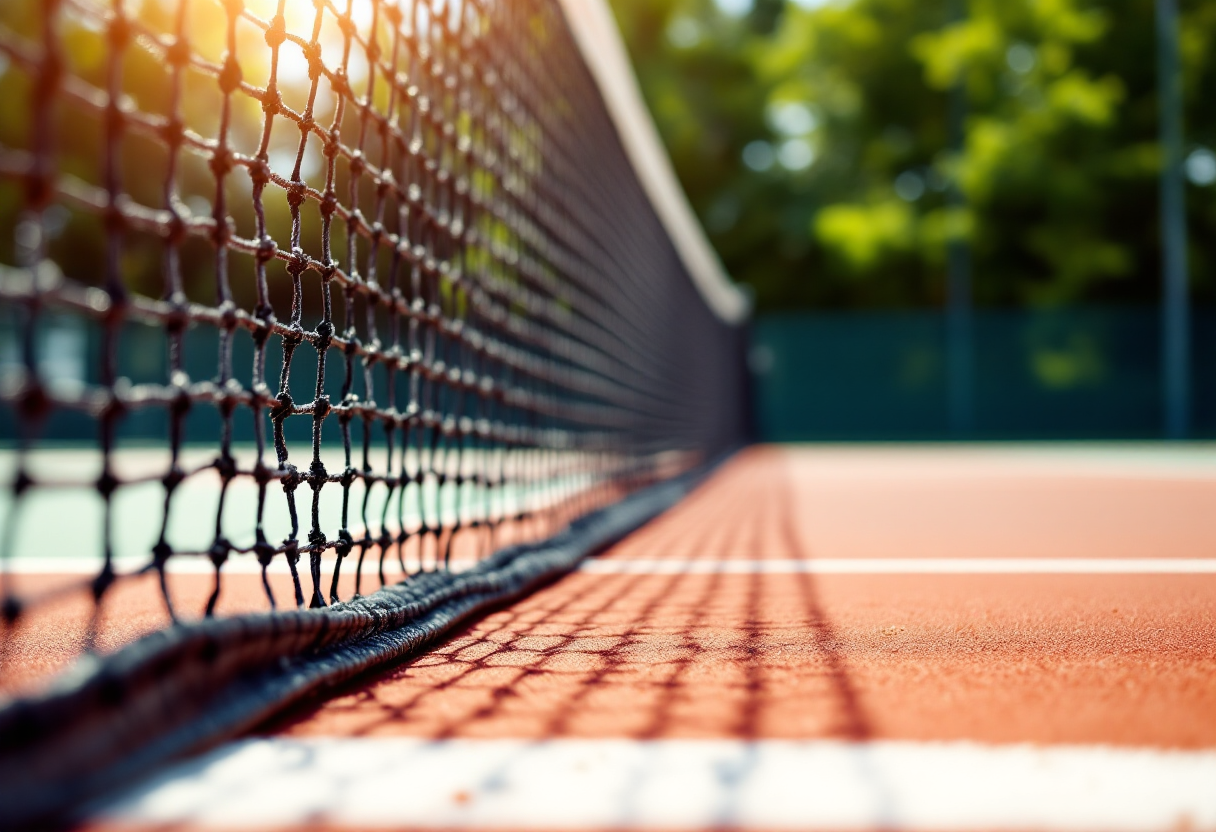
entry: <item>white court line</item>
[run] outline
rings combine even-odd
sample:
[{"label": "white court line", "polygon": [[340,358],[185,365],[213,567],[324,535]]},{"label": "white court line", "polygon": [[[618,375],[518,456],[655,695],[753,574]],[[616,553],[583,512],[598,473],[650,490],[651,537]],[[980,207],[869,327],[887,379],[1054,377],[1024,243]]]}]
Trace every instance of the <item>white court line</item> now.
[{"label": "white court line", "polygon": [[1216,574],[1216,559],[1145,558],[1127,559],[1099,558],[1013,558],[993,559],[971,558],[915,558],[825,559],[748,560],[744,559],[691,560],[589,560],[580,565],[580,571],[595,574],[837,574],[845,575],[921,574]]},{"label": "white court line", "polygon": [[306,824],[385,828],[682,829],[739,828],[762,829],[1041,830],[1134,832],[1171,829],[1216,830],[1216,751],[1173,751],[1085,746],[990,746],[967,742],[893,742],[678,740],[456,740],[319,738],[301,739],[274,738],[243,740],[171,769],[109,806],[98,819],[122,824],[255,829],[301,828]]}]

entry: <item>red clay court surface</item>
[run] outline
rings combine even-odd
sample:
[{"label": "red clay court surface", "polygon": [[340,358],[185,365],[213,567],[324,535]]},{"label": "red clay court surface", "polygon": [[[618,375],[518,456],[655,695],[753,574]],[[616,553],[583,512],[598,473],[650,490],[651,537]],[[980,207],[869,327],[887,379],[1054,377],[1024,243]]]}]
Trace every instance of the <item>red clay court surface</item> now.
[{"label": "red clay court surface", "polygon": [[108,808],[98,823],[113,828],[605,828],[1216,829],[1216,453],[1087,449],[758,447],[735,456],[683,503],[567,578],[474,624],[434,652],[171,773]]}]

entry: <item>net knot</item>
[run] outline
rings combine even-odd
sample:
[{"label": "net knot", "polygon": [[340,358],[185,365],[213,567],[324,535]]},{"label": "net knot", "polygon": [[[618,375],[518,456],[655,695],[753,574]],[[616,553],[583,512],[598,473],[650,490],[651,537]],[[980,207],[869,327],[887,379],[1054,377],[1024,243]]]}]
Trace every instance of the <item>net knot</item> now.
[{"label": "net knot", "polygon": [[293,349],[303,342],[304,338],[304,332],[298,321],[293,321],[288,328],[288,330],[283,336],[283,342],[285,350],[289,349]]},{"label": "net knot", "polygon": [[112,471],[107,467],[102,471],[95,484],[96,489],[103,499],[108,500],[117,489],[119,485],[119,481]]},{"label": "net knot", "polygon": [[166,540],[162,538],[152,548],[153,564],[158,570],[162,570],[173,554],[173,550]]},{"label": "net knot", "polygon": [[[276,241],[268,235],[264,235],[259,242],[256,253],[256,258],[259,262],[264,263],[274,258],[278,249]],[[259,310],[268,309],[273,316],[273,310],[268,307],[259,307]]]},{"label": "net knot", "polygon": [[186,237],[187,233],[187,224],[181,212],[175,204],[171,204],[168,209],[169,217],[165,230],[165,237],[170,246],[176,247],[182,243]]},{"label": "net knot", "polygon": [[184,472],[180,466],[174,464],[166,473],[162,479],[162,484],[167,492],[172,492],[181,484],[185,477]]},{"label": "net knot", "polygon": [[[287,188],[287,199],[289,206],[293,209],[297,209],[302,205],[306,198],[307,192],[307,187],[305,183],[301,181],[292,181]],[[301,253],[303,251],[296,249]]]},{"label": "net knot", "polygon": [[[319,422],[325,419],[328,415],[331,409],[331,404],[327,395],[318,396],[313,405],[313,412],[314,420]],[[319,469],[324,473],[324,468]],[[314,466],[318,464],[314,462]]]},{"label": "net knot", "polygon": [[274,471],[267,466],[260,457],[256,462],[252,472],[252,477],[257,485],[263,486],[269,483],[273,477]]},{"label": "net knot", "polygon": [[267,160],[263,155],[259,155],[253,161],[248,164],[248,170],[251,181],[255,188],[262,188],[271,180],[271,170]]},{"label": "net knot", "polygon": [[286,25],[285,20],[282,14],[277,14],[271,19],[270,24],[265,33],[265,41],[270,48],[274,49],[280,46],[286,40]]},{"label": "net knot", "polygon": [[170,408],[174,417],[179,418],[184,416],[192,407],[193,402],[186,384],[182,383],[180,384],[175,384],[176,389],[171,402]]},{"label": "net knot", "polygon": [[320,212],[323,218],[327,219],[335,213],[338,203],[336,195],[331,188],[323,194],[320,204]]},{"label": "net knot", "polygon": [[221,535],[216,537],[208,551],[209,558],[217,570],[227,561],[230,551],[230,544],[228,540]]},{"label": "net knot", "polygon": [[366,170],[366,163],[364,155],[361,150],[354,150],[351,154],[348,165],[351,176],[359,176]]},{"label": "net knot", "polygon": [[330,83],[334,94],[347,99],[354,98],[354,94],[350,84],[349,78],[346,71],[340,67],[333,71],[330,77]]},{"label": "net knot", "polygon": [[253,547],[255,555],[260,565],[264,567],[269,566],[272,561],[275,554],[275,547],[266,540],[264,532],[258,530],[258,538]]},{"label": "net knot", "polygon": [[347,529],[343,528],[338,533],[335,548],[335,552],[340,559],[346,557],[352,551],[354,544],[353,538]]},{"label": "net knot", "polygon": [[[301,247],[294,247],[291,256],[287,266],[287,271],[293,278],[297,278],[308,268],[310,261],[308,256]],[[297,326],[293,322],[293,328]]]},{"label": "net knot", "polygon": [[[259,305],[254,312],[255,317],[252,335],[255,345],[260,348],[264,346],[273,330],[275,322],[274,310],[268,305]],[[262,397],[265,388],[264,382],[259,381],[254,385],[255,393]]]},{"label": "net knot", "polygon": [[179,69],[186,67],[190,63],[191,53],[189,41],[184,37],[179,37],[165,49],[164,58],[167,64]]},{"label": "net knot", "polygon": [[217,180],[222,179],[230,172],[234,165],[234,160],[231,150],[225,146],[219,146],[214,150],[208,163],[210,169]]},{"label": "net knot", "polygon": [[325,607],[326,603],[320,588],[320,556],[327,546],[328,542],[325,534],[319,528],[314,528],[309,532],[308,539],[312,552],[311,559],[313,584],[311,600],[309,604],[309,609],[320,609]]},{"label": "net knot", "polygon": [[311,463],[309,469],[308,478],[310,486],[314,491],[321,489],[328,479],[328,473],[323,463],[318,459],[314,459]]},{"label": "net knot", "polygon": [[[164,316],[164,324],[170,335],[178,335],[186,330],[186,326],[190,323],[190,311],[186,307],[185,298],[172,298],[168,313]],[[175,377],[172,381],[177,388],[191,382],[185,373],[180,373],[180,377]]]},{"label": "net knot", "polygon": [[279,114],[283,107],[283,103],[281,94],[276,86],[270,86],[262,93],[261,98],[263,112],[269,116],[273,116]]},{"label": "net knot", "polygon": [[18,471],[10,487],[12,495],[15,498],[20,496],[33,486],[34,482],[27,470],[21,467]]},{"label": "net knot", "polygon": [[226,300],[219,306],[218,310],[220,318],[220,328],[226,331],[232,331],[236,329],[239,323],[237,309],[236,305],[230,300]]},{"label": "net knot", "polygon": [[[303,55],[309,64],[308,74],[311,81],[316,82],[324,72],[324,65],[322,61],[322,45],[317,41],[311,41],[302,48]],[[303,124],[301,126],[303,130]]]},{"label": "net knot", "polygon": [[234,53],[229,53],[226,57],[218,78],[221,91],[226,95],[230,95],[240,87],[242,80],[242,71]]},{"label": "net knot", "polygon": [[226,483],[235,478],[237,474],[237,467],[235,459],[228,453],[224,452],[215,459],[214,466],[222,481]]},{"label": "net knot", "polygon": [[259,330],[264,330],[268,332],[272,329],[276,319],[275,313],[273,307],[268,304],[259,304],[254,311],[254,316],[257,321]]},{"label": "net knot", "polygon": [[289,565],[293,567],[298,564],[300,557],[298,540],[292,538],[283,540],[284,554]]},{"label": "net knot", "polygon": [[[335,329],[333,322],[327,319],[318,323],[316,329],[316,334],[318,342],[316,346],[319,351],[328,347],[330,341],[334,335]],[[327,276],[332,278],[332,273]]]},{"label": "net knot", "polygon": [[341,153],[341,132],[339,128],[335,126],[329,133],[323,148],[323,153],[327,159],[333,160]]},{"label": "net knot", "polygon": [[283,466],[284,473],[280,478],[280,482],[285,492],[290,493],[294,492],[304,480],[304,475],[302,475],[294,465],[288,463]]},{"label": "net knot", "polygon": [[278,421],[283,419],[290,415],[294,408],[294,402],[290,394],[287,390],[282,390],[278,395],[278,401],[276,405],[271,408],[270,416],[273,420]]},{"label": "net knot", "polygon": [[338,25],[345,37],[350,38],[356,37],[357,33],[356,25],[352,18],[346,15],[342,15],[337,18]]}]

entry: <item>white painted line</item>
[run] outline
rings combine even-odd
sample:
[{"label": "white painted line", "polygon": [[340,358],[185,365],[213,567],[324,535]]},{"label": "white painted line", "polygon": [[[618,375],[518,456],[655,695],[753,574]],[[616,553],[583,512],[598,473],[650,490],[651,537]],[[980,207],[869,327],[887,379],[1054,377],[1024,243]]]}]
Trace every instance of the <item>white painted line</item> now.
[{"label": "white painted line", "polygon": [[1172,751],[1085,747],[988,746],[972,743],[789,741],[466,740],[273,738],[241,741],[174,768],[107,807],[98,819],[133,826],[264,829],[328,825],[364,828],[703,829],[797,829],[1005,830],[1216,830],[1216,751]]},{"label": "white painted line", "polygon": [[1039,558],[984,559],[980,558],[922,558],[747,560],[743,559],[669,560],[590,560],[581,564],[580,571],[595,574],[839,574],[843,575],[960,574],[1216,574],[1216,559],[1144,558],[1129,559]]}]

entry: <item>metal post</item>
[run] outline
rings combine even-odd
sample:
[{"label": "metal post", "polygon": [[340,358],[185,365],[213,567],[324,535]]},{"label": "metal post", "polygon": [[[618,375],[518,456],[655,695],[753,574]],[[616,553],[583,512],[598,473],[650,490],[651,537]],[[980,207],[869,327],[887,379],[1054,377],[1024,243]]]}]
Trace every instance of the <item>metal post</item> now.
[{"label": "metal post", "polygon": [[1157,0],[1156,9],[1158,73],[1159,126],[1162,162],[1160,178],[1162,267],[1161,347],[1164,435],[1172,439],[1185,438],[1189,432],[1190,413],[1189,364],[1189,311],[1186,221],[1182,155],[1182,74],[1179,56],[1177,0]]},{"label": "metal post", "polygon": [[[963,436],[970,434],[974,426],[973,383],[973,336],[971,251],[967,240],[954,238],[948,244],[947,321],[947,371],[949,424],[952,435]],[[962,158],[965,146],[965,121],[967,109],[966,79],[960,78],[950,93],[949,112],[949,136],[951,149],[957,161]],[[966,206],[966,199],[955,177],[948,192],[948,203],[951,210],[962,211]],[[951,0],[951,19],[960,22],[965,16],[964,0]]]}]

